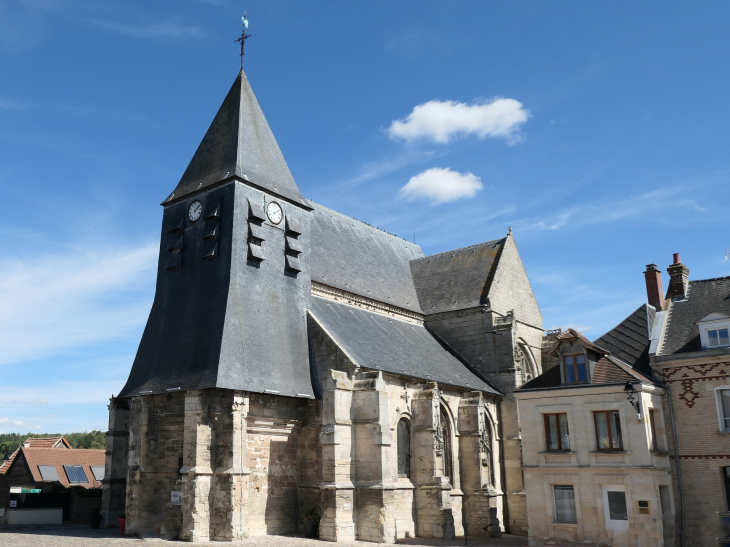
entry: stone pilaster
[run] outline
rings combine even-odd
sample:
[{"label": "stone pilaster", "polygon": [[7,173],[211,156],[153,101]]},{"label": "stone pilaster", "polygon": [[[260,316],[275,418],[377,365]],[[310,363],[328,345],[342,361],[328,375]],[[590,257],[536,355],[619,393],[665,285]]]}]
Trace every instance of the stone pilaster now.
[{"label": "stone pilaster", "polygon": [[436,383],[431,383],[428,389],[422,390],[415,395],[413,402],[414,423],[412,438],[413,463],[412,472],[415,491],[417,518],[417,537],[454,538],[455,532],[451,498],[451,487],[448,477],[443,473],[443,434],[440,427],[440,394]]},{"label": "stone pilaster", "polygon": [[461,400],[459,408],[461,483],[461,487],[464,493],[464,519],[469,528],[469,535],[477,537],[501,537],[501,532],[497,502],[501,493],[496,487],[499,477],[493,467],[497,462],[495,449],[496,439],[491,430],[483,395],[476,391]]},{"label": "stone pilaster", "polygon": [[212,431],[208,416],[208,404],[203,390],[192,390],[185,393],[184,427],[183,466],[180,471],[183,475],[182,488],[182,505],[183,521],[179,539],[195,542],[211,540],[211,489],[213,474],[211,466],[211,451],[213,446]]},{"label": "stone pilaster", "polygon": [[103,483],[102,508],[102,521],[105,527],[117,527],[119,515],[125,512],[127,474],[128,466],[129,424],[129,405],[127,400],[118,400],[112,397],[109,406],[109,427],[107,433],[105,467]]},{"label": "stone pilaster", "polygon": [[357,468],[357,535],[360,540],[382,543],[394,543],[396,530],[395,526],[393,485],[395,478],[394,467],[388,457],[391,450],[392,440],[389,419],[389,398],[381,371],[358,372],[355,379],[353,397],[353,410]]},{"label": "stone pilaster", "polygon": [[141,466],[144,465],[149,407],[148,399],[144,397],[133,397],[130,403],[128,465],[126,491],[126,527],[125,534],[130,535],[140,534],[144,532],[144,512],[142,490],[143,488]]},{"label": "stone pilaster", "polygon": [[214,445],[214,453],[212,458],[213,480],[211,493],[213,510],[211,514],[211,539],[228,541],[242,539],[249,536],[246,518],[247,487],[249,470],[246,466],[247,436],[246,426],[249,407],[249,400],[247,394],[226,390],[216,390],[215,398],[209,408],[210,421],[213,433]]},{"label": "stone pilaster", "polygon": [[319,530],[320,539],[331,541],[354,540],[356,535],[354,512],[355,501],[354,496],[353,471],[354,462],[352,422],[351,418],[353,387],[353,383],[344,372],[330,370],[329,375],[323,383],[323,395],[322,426],[320,440],[322,458],[321,511],[322,515]]}]

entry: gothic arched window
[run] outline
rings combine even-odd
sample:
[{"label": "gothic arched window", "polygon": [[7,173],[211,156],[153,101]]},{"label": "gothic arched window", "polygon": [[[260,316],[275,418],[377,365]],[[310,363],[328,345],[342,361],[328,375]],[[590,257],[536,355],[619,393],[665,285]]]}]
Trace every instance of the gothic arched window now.
[{"label": "gothic arched window", "polygon": [[451,432],[448,416],[445,409],[442,406],[440,414],[440,426],[443,436],[443,475],[449,478],[449,482],[453,485],[453,464],[452,455]]},{"label": "gothic arched window", "polygon": [[410,429],[408,421],[406,419],[402,419],[398,422],[397,429],[397,455],[398,477],[410,477]]}]

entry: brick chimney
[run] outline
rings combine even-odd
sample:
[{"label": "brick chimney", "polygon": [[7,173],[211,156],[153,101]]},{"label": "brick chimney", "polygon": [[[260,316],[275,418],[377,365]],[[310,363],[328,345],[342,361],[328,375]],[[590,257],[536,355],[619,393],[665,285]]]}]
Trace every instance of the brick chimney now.
[{"label": "brick chimney", "polygon": [[654,307],[658,311],[662,311],[666,309],[666,302],[663,295],[663,288],[662,284],[661,273],[656,264],[648,264],[644,273],[646,286],[648,303]]},{"label": "brick chimney", "polygon": [[674,298],[682,299],[686,297],[689,282],[688,277],[690,271],[688,267],[681,263],[680,253],[673,253],[673,264],[667,268],[667,272],[669,273],[670,279],[666,295],[667,300]]}]

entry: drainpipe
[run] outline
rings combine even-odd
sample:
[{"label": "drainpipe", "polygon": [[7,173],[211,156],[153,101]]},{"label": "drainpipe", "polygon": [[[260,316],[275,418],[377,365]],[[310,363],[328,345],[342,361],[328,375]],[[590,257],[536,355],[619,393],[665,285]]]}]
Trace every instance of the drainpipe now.
[{"label": "drainpipe", "polygon": [[498,421],[498,429],[500,440],[500,480],[503,492],[503,517],[505,521],[504,525],[505,529],[505,533],[510,533],[510,525],[508,501],[507,496],[506,473],[504,450],[504,442],[502,414],[502,399],[497,406]]},{"label": "drainpipe", "polygon": [[678,443],[673,406],[670,387],[667,383],[662,387],[664,387],[668,396],[670,413],[673,435],[675,459],[677,467],[677,472],[681,510],[682,512],[680,526],[680,542],[682,547],[685,547],[685,542],[684,538],[685,532],[685,504],[683,492],[683,486],[681,464],[679,456]]}]

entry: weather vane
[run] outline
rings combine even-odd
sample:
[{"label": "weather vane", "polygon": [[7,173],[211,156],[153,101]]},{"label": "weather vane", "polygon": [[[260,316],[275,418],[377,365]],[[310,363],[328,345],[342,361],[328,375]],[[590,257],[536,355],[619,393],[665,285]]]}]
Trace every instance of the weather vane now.
[{"label": "weather vane", "polygon": [[243,27],[241,35],[235,42],[240,42],[241,46],[241,51],[240,55],[241,59],[241,70],[243,70],[243,56],[245,55],[244,50],[245,40],[251,37],[251,35],[247,35],[246,32],[249,23],[246,17],[246,12],[244,12],[244,16],[242,17]]}]

